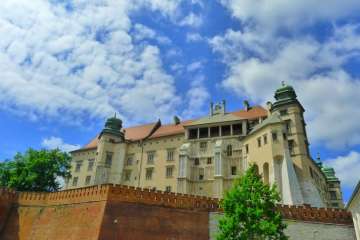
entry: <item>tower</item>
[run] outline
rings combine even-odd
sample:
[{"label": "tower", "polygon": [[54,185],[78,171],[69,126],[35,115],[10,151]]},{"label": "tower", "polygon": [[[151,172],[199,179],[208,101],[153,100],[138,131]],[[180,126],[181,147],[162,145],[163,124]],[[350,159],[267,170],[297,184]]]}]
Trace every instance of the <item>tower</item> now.
[{"label": "tower", "polygon": [[304,109],[300,102],[298,101],[296,93],[293,87],[282,82],[282,86],[275,91],[275,101],[272,105],[270,110],[271,114],[276,113],[279,115],[284,124],[285,132],[283,137],[287,144],[297,177],[299,181],[303,196],[305,202],[318,207],[324,207],[327,200],[326,179],[320,168],[312,159],[309,152],[309,143],[306,131],[306,124],[304,118]]},{"label": "tower", "polygon": [[96,163],[95,184],[112,183],[121,183],[123,166],[126,152],[126,148],[124,132],[122,130],[122,120],[114,116],[115,117],[108,118],[103,129],[100,134],[98,138],[98,147],[97,152]]}]

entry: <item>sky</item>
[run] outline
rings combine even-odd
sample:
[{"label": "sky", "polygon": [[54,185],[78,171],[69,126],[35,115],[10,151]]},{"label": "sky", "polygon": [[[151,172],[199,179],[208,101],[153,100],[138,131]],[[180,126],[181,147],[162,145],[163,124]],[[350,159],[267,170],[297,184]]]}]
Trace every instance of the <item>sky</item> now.
[{"label": "sky", "polygon": [[191,119],[208,114],[209,102],[227,101],[228,111],[237,110],[243,107],[243,101],[248,100],[253,105],[264,105],[268,100],[273,101],[274,92],[283,81],[293,86],[304,108],[311,153],[314,158],[319,153],[325,165],[334,167],[342,183],[344,199],[348,200],[360,176],[360,33],[360,0],[328,0],[325,5],[322,1],[304,0],[92,0],[2,0],[0,9],[0,160],[11,159],[16,152],[22,152],[31,147],[37,149],[58,147],[65,151],[73,150],[85,144],[100,131],[106,118],[116,113],[123,121],[125,127],[152,122],[160,118],[164,124],[170,122],[175,114],[182,119]]}]

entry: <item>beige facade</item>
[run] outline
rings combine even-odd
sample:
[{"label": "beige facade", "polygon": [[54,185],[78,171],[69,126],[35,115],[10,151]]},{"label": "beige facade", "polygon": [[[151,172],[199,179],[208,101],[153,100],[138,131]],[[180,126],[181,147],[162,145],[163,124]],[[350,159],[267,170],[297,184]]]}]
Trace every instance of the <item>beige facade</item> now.
[{"label": "beige facade", "polygon": [[[284,204],[302,204],[307,203],[317,207],[334,206],[343,207],[342,202],[340,185],[330,184],[321,164],[314,161],[309,154],[307,137],[303,115],[304,109],[297,100],[295,92],[290,86],[283,86],[275,92],[276,102],[268,104],[267,109],[259,106],[252,107],[246,102],[243,110],[227,113],[225,101],[216,105],[211,104],[209,115],[199,119],[181,122],[176,116],[173,124],[163,125],[159,122],[141,126],[123,129],[121,120],[115,117],[108,120],[103,131],[87,145],[81,149],[72,152],[72,177],[67,181],[66,188],[74,188],[97,184],[107,183],[122,184],[139,187],[222,198],[223,194],[231,185],[233,180],[244,173],[250,164],[255,164],[265,183],[277,185]],[[330,197],[329,188],[337,191],[336,199]]]},{"label": "beige facade", "polygon": [[360,181],[359,181],[348,203],[346,208],[352,213],[353,221],[357,239],[360,240]]}]

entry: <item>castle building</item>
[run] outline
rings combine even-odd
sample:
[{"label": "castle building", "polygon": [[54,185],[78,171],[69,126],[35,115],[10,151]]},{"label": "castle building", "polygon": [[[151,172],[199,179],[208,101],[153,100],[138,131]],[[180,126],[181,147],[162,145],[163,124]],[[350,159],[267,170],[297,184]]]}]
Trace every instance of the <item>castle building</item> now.
[{"label": "castle building", "polygon": [[154,123],[122,129],[122,120],[115,117],[109,118],[106,122],[104,129],[88,144],[82,148],[71,152],[72,158],[71,178],[66,181],[66,189],[109,183],[181,193],[221,198],[226,190],[230,188],[233,180],[243,173],[250,165],[254,165],[266,184],[276,184],[284,204],[295,205],[309,204],[316,207],[343,207],[342,195],[339,181],[335,176],[334,169],[322,166],[322,162],[313,160],[309,152],[309,144],[306,132],[304,117],[304,108],[298,100],[294,89],[290,86],[283,84],[275,93],[275,102],[268,102],[266,109],[260,106],[250,106],[248,102],[244,101],[244,109],[233,112],[226,112],[226,101],[216,104],[211,104],[209,115],[195,120],[181,121],[178,117],[174,117],[174,124],[162,125],[160,120]]}]

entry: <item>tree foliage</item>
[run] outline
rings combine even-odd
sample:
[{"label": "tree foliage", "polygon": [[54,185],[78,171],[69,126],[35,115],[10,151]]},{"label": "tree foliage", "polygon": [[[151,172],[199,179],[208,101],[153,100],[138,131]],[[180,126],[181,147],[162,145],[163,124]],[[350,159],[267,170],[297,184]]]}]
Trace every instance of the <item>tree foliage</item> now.
[{"label": "tree foliage", "polygon": [[281,240],[288,239],[283,232],[286,226],[282,221],[282,218],[280,213],[276,211],[276,202],[280,201],[280,197],[275,186],[270,187],[269,185],[263,183],[260,176],[256,172],[255,167],[251,166],[246,172],[244,176],[236,179],[231,189],[226,193],[224,198],[221,202],[221,206],[224,211],[224,215],[219,221],[219,233],[216,240],[264,240],[268,239],[275,240]]},{"label": "tree foliage", "polygon": [[4,162],[0,162],[0,186],[14,189],[20,191],[41,191],[50,192],[59,190],[61,187],[61,180],[70,176],[70,161],[71,159],[68,153],[62,152],[58,149],[52,150],[38,150],[28,149],[24,154],[18,153],[15,156],[12,160],[8,160]]}]

